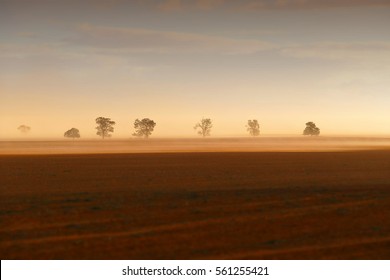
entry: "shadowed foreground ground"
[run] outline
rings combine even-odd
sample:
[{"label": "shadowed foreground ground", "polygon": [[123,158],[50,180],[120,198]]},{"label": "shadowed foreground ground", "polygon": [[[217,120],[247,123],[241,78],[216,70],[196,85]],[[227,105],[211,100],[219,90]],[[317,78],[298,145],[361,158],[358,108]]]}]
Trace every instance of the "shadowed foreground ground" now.
[{"label": "shadowed foreground ground", "polygon": [[117,154],[83,155],[0,155],[0,259],[220,259],[390,259],[390,151],[360,151],[355,152],[225,153]]}]

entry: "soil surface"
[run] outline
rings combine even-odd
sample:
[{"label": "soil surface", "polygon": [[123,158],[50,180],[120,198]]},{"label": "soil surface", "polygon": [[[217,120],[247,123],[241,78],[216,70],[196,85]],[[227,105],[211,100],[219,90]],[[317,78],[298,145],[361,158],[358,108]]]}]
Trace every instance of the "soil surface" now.
[{"label": "soil surface", "polygon": [[118,154],[19,155],[0,155],[0,259],[390,259],[390,150],[374,150],[370,151],[323,152],[150,153]]}]

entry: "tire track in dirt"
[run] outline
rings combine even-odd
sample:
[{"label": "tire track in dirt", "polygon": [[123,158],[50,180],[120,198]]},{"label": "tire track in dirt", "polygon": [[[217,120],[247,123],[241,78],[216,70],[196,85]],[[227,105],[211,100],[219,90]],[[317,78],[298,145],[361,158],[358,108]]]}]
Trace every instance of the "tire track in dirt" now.
[{"label": "tire track in dirt", "polygon": [[381,243],[390,242],[390,236],[388,236],[379,238],[378,237],[344,241],[331,244],[321,245],[303,246],[295,248],[280,249],[276,249],[270,250],[264,249],[249,251],[241,252],[233,254],[225,254],[217,255],[209,257],[209,259],[268,259],[272,258],[279,259],[282,255],[291,254],[305,252],[310,252],[314,255],[318,255],[312,252],[327,249],[342,248],[365,245],[376,243]]},{"label": "tire track in dirt", "polygon": [[[62,241],[80,240],[110,237],[122,237],[134,235],[155,233],[153,234],[164,232],[173,231],[188,230],[208,226],[215,224],[221,225],[230,223],[238,220],[247,222],[256,221],[265,217],[250,213],[250,214],[237,215],[233,216],[200,220],[199,221],[174,223],[156,226],[146,227],[138,229],[112,232],[105,232],[81,234],[60,235],[37,238],[17,240],[13,241],[9,240],[5,242],[0,242],[0,245],[5,246],[11,246],[15,243],[19,244],[22,243],[26,244],[55,242]],[[340,203],[323,206],[315,206],[301,207],[297,209],[290,210],[286,213],[266,213],[266,219],[282,219],[296,216],[300,213],[312,213],[313,210],[318,210],[327,211],[341,207],[363,205],[375,202],[373,199],[364,201],[345,203]],[[93,223],[83,222],[71,225],[86,224],[93,224],[112,223],[112,220],[106,220]],[[54,224],[46,228],[58,228],[58,224]],[[61,226],[67,226],[70,224],[62,223]],[[38,229],[46,229],[43,226]],[[252,207],[254,203],[250,203]],[[34,227],[29,229],[34,230]]]}]

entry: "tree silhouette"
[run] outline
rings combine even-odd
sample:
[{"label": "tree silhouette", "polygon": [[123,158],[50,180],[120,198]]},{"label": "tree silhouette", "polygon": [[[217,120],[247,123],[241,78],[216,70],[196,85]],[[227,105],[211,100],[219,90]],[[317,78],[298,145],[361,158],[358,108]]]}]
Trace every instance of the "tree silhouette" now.
[{"label": "tree silhouette", "polygon": [[71,128],[71,129],[67,131],[64,133],[64,137],[76,139],[74,138],[80,138],[80,134],[78,129],[74,128]]},{"label": "tree silhouette", "polygon": [[95,120],[98,125],[96,128],[97,129],[97,133],[96,134],[102,137],[103,140],[106,137],[111,137],[110,131],[111,132],[115,131],[114,130],[114,128],[115,122],[110,120],[110,118],[99,117]]},{"label": "tree silhouette", "polygon": [[260,133],[260,128],[259,124],[257,120],[248,120],[248,124],[246,125],[247,129],[247,130],[250,134],[252,136],[258,136]]},{"label": "tree silhouette", "polygon": [[29,132],[31,129],[29,126],[25,125],[21,125],[17,128],[21,133],[25,133],[24,134]]},{"label": "tree silhouette", "polygon": [[150,136],[153,131],[156,124],[154,121],[148,118],[141,119],[143,120],[136,119],[134,123],[135,133],[133,133],[133,136],[140,137],[148,138]]},{"label": "tree silhouette", "polygon": [[197,123],[194,127],[195,130],[199,128],[198,134],[204,136],[202,137],[210,136],[210,133],[212,126],[213,128],[212,121],[210,118],[202,118],[200,122]]},{"label": "tree silhouette", "polygon": [[320,129],[317,127],[316,127],[315,123],[311,122],[307,122],[306,125],[306,127],[303,132],[303,135],[318,136],[320,133]]}]

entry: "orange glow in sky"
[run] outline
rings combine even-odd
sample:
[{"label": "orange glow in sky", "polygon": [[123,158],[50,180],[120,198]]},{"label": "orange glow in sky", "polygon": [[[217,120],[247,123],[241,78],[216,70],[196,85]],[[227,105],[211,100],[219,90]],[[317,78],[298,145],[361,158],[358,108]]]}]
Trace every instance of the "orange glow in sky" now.
[{"label": "orange glow in sky", "polygon": [[0,0],[0,69],[1,125],[0,139],[23,137],[17,127],[23,124],[30,126],[29,137],[62,137],[66,130],[76,126],[84,137],[97,138],[94,119],[101,116],[117,121],[113,137],[131,137],[135,118],[151,118],[157,123],[153,137],[197,137],[193,127],[203,116],[214,120],[212,136],[247,136],[245,125],[248,119],[258,119],[262,135],[300,135],[307,121],[314,121],[321,129],[321,135],[390,135],[390,2],[381,0],[339,1],[310,0],[268,1],[263,0],[225,1],[192,0],[184,1],[56,1],[22,1]]}]

